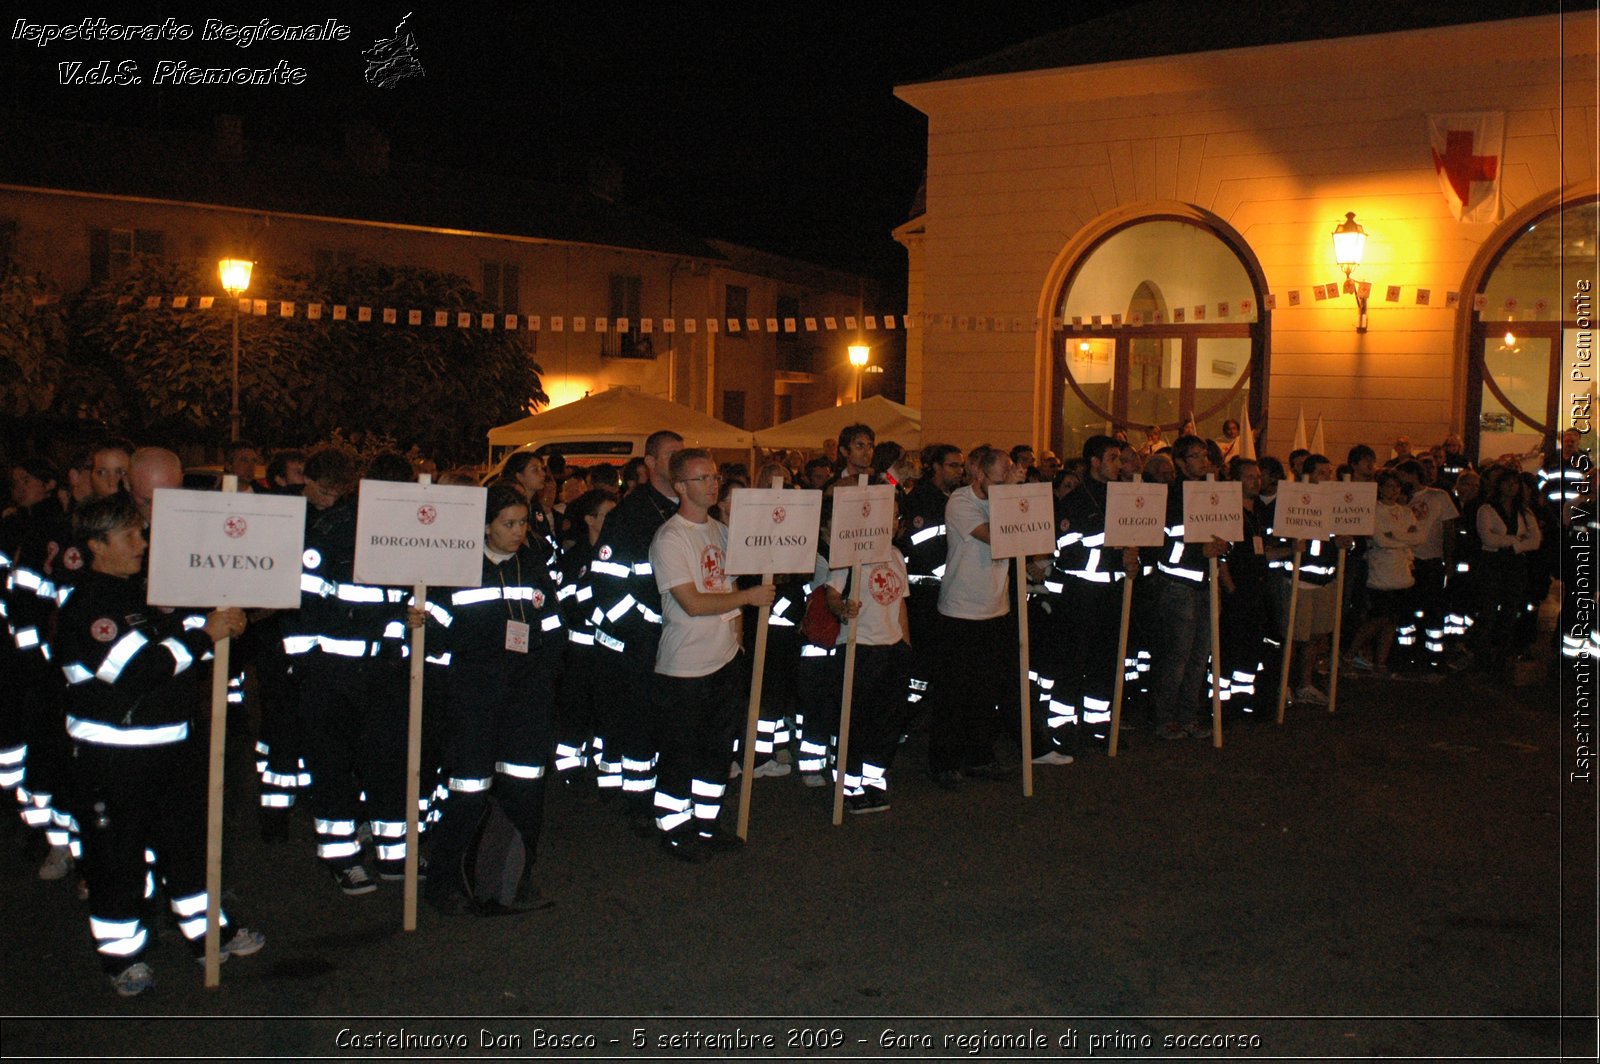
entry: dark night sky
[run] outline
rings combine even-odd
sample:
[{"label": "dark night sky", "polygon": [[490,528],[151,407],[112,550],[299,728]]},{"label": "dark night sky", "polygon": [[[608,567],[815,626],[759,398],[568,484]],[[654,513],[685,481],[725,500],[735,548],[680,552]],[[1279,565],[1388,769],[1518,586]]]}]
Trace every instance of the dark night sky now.
[{"label": "dark night sky", "polygon": [[[8,10],[4,89],[25,111],[84,120],[209,131],[212,113],[240,113],[248,139],[285,144],[336,143],[347,121],[365,118],[390,134],[394,161],[583,184],[595,156],[622,166],[626,200],[703,236],[721,237],[821,263],[871,272],[891,284],[903,283],[904,257],[888,232],[906,218],[925,162],[925,121],[892,95],[892,85],[929,77],[948,67],[1127,3],[955,4],[932,16],[921,4],[873,3],[615,5],[427,4],[417,0],[411,22],[426,75],[383,91],[363,81],[360,53],[414,7],[410,2],[353,5],[153,3],[78,9],[55,3],[22,3]],[[169,16],[196,26],[195,38],[173,43],[55,43],[45,49],[12,40],[15,19],[70,23],[84,17],[155,23]],[[155,87],[149,82],[159,59],[184,59],[197,66],[271,66],[281,58],[310,72],[299,87]],[[206,18],[240,22],[264,18],[290,25],[338,17],[353,27],[345,43],[259,43],[247,48],[198,40]],[[66,88],[57,84],[57,62],[136,59],[145,85]]]}]

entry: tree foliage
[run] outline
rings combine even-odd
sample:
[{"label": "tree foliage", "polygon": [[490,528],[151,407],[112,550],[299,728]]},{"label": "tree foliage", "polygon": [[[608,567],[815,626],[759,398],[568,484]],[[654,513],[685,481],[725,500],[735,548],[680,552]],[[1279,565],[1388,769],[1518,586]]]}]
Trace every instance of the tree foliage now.
[{"label": "tree foliage", "polygon": [[[480,314],[493,311],[466,279],[423,268],[360,264],[319,276],[258,266],[247,296],[269,301],[267,315],[240,312],[240,401],[245,435],[266,446],[303,445],[339,432],[384,434],[448,463],[477,458],[489,427],[525,415],[531,402],[545,402],[537,366],[518,337],[477,327]],[[98,395],[96,412],[138,437],[217,443],[227,438],[230,418],[233,300],[220,291],[215,276],[191,263],[143,261],[121,279],[89,291],[73,315],[77,360],[111,383],[110,395]],[[405,325],[409,309],[424,310],[424,326]],[[397,308],[399,324],[383,324],[380,309]],[[434,309],[449,311],[448,326],[432,326]],[[332,305],[348,305],[348,321],[333,321]],[[322,320],[307,320],[306,306],[322,303]],[[458,311],[471,312],[473,328],[457,328]],[[357,322],[358,306],[373,307],[372,322]],[[214,295],[214,307],[198,310],[196,296]],[[173,295],[190,295],[190,307],[172,308]],[[280,317],[278,303],[295,303],[294,317]],[[147,307],[149,297],[160,297],[159,307]]]},{"label": "tree foliage", "polygon": [[48,299],[48,290],[39,278],[11,272],[0,277],[0,412],[10,417],[21,418],[41,413],[52,407],[61,384],[65,365],[66,341],[63,309],[59,302]]}]

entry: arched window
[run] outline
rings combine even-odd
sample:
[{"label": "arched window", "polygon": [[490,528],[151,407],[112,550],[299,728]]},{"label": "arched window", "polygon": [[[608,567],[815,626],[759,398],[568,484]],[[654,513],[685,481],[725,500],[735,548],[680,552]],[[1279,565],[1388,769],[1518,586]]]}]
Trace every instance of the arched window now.
[{"label": "arched window", "polygon": [[1192,416],[1201,436],[1220,439],[1225,419],[1240,419],[1247,406],[1254,428],[1265,426],[1266,335],[1258,274],[1219,232],[1188,219],[1143,219],[1108,233],[1070,271],[1058,308],[1061,326],[1055,333],[1054,394],[1052,446],[1064,456],[1077,455],[1088,436],[1124,428],[1132,445],[1142,444],[1151,425],[1159,425],[1166,440],[1173,440]]},{"label": "arched window", "polygon": [[1465,449],[1482,463],[1508,453],[1525,454],[1549,445],[1551,436],[1570,423],[1576,411],[1588,418],[1595,395],[1593,303],[1600,280],[1597,276],[1597,232],[1600,228],[1600,201],[1592,198],[1559,206],[1512,234],[1487,270],[1475,296],[1468,374]]}]

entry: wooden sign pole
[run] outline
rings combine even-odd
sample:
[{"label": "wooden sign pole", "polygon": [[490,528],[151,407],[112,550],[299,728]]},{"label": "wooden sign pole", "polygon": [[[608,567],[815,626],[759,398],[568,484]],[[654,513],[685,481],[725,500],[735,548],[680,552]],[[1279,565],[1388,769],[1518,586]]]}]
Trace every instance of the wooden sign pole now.
[{"label": "wooden sign pole", "polygon": [[1340,545],[1337,555],[1337,564],[1335,613],[1331,647],[1329,694],[1329,705],[1328,710],[1331,715],[1336,712],[1341,655],[1341,633],[1346,570],[1347,550]]},{"label": "wooden sign pole", "polygon": [[[844,774],[848,764],[849,735],[853,702],[853,687],[857,646],[858,616],[849,617],[841,705],[841,712],[837,744],[832,823],[836,826],[842,824],[844,791]],[[859,606],[864,565],[856,564],[852,569],[850,602]],[[869,476],[859,473],[857,484],[860,488],[868,486]]]},{"label": "wooden sign pole", "polygon": [[1016,559],[1017,598],[1018,602],[1020,714],[1020,736],[1022,756],[1022,792],[1025,797],[1033,797],[1031,710],[1031,691],[1029,675],[1029,660],[1030,656],[1027,593],[1026,557],[1019,555]]},{"label": "wooden sign pole", "polygon": [[[1222,679],[1222,666],[1220,640],[1220,608],[1219,563],[1217,558],[1208,558],[1209,591],[1209,629],[1211,666],[1212,672],[1211,695],[1213,714],[1213,744],[1216,749],[1223,748],[1222,713],[1220,692]],[[1214,481],[1216,476],[1213,472],[1205,477],[1209,481]]]},{"label": "wooden sign pole", "polygon": [[[425,666],[425,622],[410,630],[410,679],[405,801],[407,813],[403,900],[403,929],[407,932],[416,930],[419,895],[420,805],[420,764]],[[417,583],[413,588],[413,600],[426,617],[427,601],[427,585]],[[430,474],[420,474],[418,483],[424,485],[432,483]]]},{"label": "wooden sign pole", "polygon": [[[848,624],[848,632],[844,665],[844,676],[836,758],[832,823],[837,826],[842,823],[844,793],[844,774],[849,762],[848,757],[858,633],[858,616],[850,616]],[[858,564],[852,567],[850,602],[859,606],[861,599],[861,586],[864,566]]]},{"label": "wooden sign pole", "polygon": [[[221,874],[223,826],[225,757],[231,638],[215,641],[213,652],[213,668],[211,698],[211,722],[209,752],[209,783],[206,850],[206,933],[204,949],[204,984],[208,989],[220,986],[221,944]],[[223,477],[222,491],[229,494],[237,491],[237,476],[229,474]]]},{"label": "wooden sign pole", "polygon": [[1280,725],[1284,723],[1293,648],[1302,550],[1296,546],[1293,556],[1291,584],[1291,592],[1287,614],[1287,626],[1282,646],[1282,661],[1280,673],[1280,685],[1276,713],[1276,723]]},{"label": "wooden sign pole", "polygon": [[[747,839],[754,769],[755,747],[761,701],[769,623],[771,609],[770,605],[759,607],[752,677],[743,747],[743,759],[740,783],[740,802],[736,833],[740,839]],[[762,585],[773,584],[773,573],[769,570],[762,575]]]},{"label": "wooden sign pole", "polygon": [[[1127,654],[1133,595],[1133,583],[1137,573],[1124,573],[1116,668],[1113,690],[1111,726],[1108,749],[1108,757],[1115,757],[1118,751],[1121,714],[1124,694]],[[1134,483],[1142,483],[1142,475],[1135,473]]]}]

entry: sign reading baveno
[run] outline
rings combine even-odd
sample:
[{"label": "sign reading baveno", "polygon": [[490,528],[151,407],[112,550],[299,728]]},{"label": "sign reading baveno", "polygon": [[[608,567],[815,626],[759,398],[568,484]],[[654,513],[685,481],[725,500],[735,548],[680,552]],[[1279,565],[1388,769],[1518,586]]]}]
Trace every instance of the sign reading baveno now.
[{"label": "sign reading baveno", "polygon": [[357,582],[370,584],[469,587],[481,584],[485,521],[486,489],[479,487],[424,485],[365,480],[360,483],[354,575]]},{"label": "sign reading baveno", "polygon": [[1107,506],[1105,526],[1105,545],[1109,547],[1133,547],[1159,546],[1163,545],[1168,485],[1159,483],[1114,482],[1107,484]]},{"label": "sign reading baveno", "polygon": [[822,492],[813,490],[753,489],[738,488],[731,493],[728,543],[725,559],[725,571],[731,575],[804,572],[814,572],[818,545]]},{"label": "sign reading baveno", "polygon": [[149,557],[148,603],[156,606],[189,607],[296,608],[300,601],[299,581],[306,503],[302,497],[160,489],[154,492]]},{"label": "sign reading baveno", "polygon": [[991,557],[996,558],[1022,557],[1053,554],[1056,547],[1054,504],[1051,485],[1046,483],[998,484],[989,486],[990,517],[989,524]]},{"label": "sign reading baveno", "polygon": [[895,522],[895,489],[891,484],[862,486],[839,486],[834,489],[829,544],[829,565],[834,569],[886,560],[893,548],[892,542]]}]

